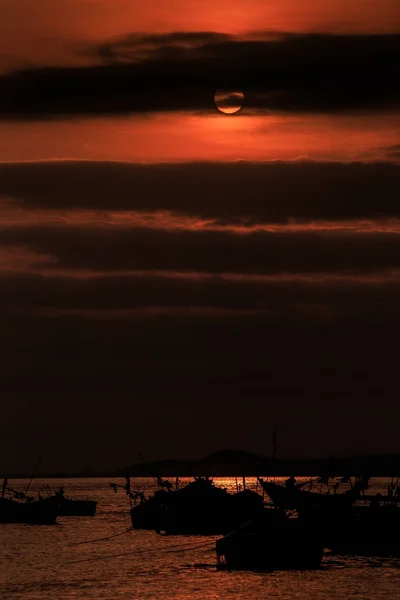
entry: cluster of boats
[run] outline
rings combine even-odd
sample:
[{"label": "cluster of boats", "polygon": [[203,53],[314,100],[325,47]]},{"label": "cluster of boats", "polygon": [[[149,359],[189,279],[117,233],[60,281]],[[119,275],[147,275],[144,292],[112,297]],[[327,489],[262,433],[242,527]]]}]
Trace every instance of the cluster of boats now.
[{"label": "cluster of boats", "polygon": [[[293,476],[283,484],[258,478],[262,494],[246,489],[233,494],[216,486],[210,478],[199,477],[183,487],[173,486],[170,482],[157,478],[158,489],[147,499],[143,493],[131,492],[128,476],[124,487],[131,498],[130,514],[133,527],[137,529],[149,529],[166,534],[223,535],[216,542],[217,565],[221,568],[286,569],[319,568],[325,548],[336,554],[351,554],[377,556],[400,555],[400,496],[398,486],[392,482],[386,495],[367,493],[369,477],[362,477],[354,482],[349,478],[334,479],[324,490],[321,486],[315,492],[315,481],[297,483]],[[342,492],[340,486],[347,483],[347,489]]]},{"label": "cluster of boats", "polygon": [[[142,491],[132,491],[129,474],[124,485],[109,483],[115,491],[122,487],[130,499],[130,516],[133,529],[145,529],[168,535],[210,535],[221,536],[216,541],[217,567],[222,568],[249,569],[310,569],[319,567],[325,550],[338,554],[350,554],[375,556],[400,555],[400,485],[392,480],[386,494],[368,494],[368,476],[353,481],[349,478],[325,478],[315,481],[297,483],[293,476],[283,484],[259,478],[257,491],[246,488],[245,478],[243,488],[233,493],[215,485],[210,477],[195,477],[193,481],[182,486],[177,478],[174,486],[170,481],[155,476],[157,490],[147,498]],[[93,516],[96,512],[96,502],[92,500],[79,500],[67,498],[62,487],[54,493],[48,486],[36,498],[28,495],[29,488],[23,493],[9,487],[7,478],[2,485],[0,501],[0,523],[21,523],[54,524],[58,516]],[[345,491],[341,491],[342,485],[346,485]]]},{"label": "cluster of boats", "polygon": [[62,487],[54,493],[47,485],[43,490],[46,495],[44,498],[41,491],[36,499],[32,496],[28,495],[29,488],[24,492],[17,491],[8,486],[8,479],[5,479],[2,486],[2,491],[0,499],[0,523],[44,524],[49,525],[55,524],[58,516],[94,516],[96,512],[97,501],[89,500],[79,500],[67,498]]}]

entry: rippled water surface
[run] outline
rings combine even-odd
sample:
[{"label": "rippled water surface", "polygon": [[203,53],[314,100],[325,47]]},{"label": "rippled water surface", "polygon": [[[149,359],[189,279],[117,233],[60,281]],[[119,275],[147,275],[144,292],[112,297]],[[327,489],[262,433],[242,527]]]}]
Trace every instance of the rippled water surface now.
[{"label": "rippled water surface", "polygon": [[[54,487],[65,485],[67,494],[77,498],[89,497],[98,501],[97,516],[88,518],[58,517],[59,524],[54,526],[0,525],[0,598],[17,600],[92,599],[166,600],[173,599],[204,600],[208,599],[257,600],[274,598],[284,600],[319,600],[355,598],[365,600],[400,599],[400,560],[325,556],[320,570],[307,572],[239,573],[217,571],[215,567],[215,537],[162,536],[146,531],[127,531],[130,526],[128,499],[122,492],[114,494],[106,479],[36,480],[35,491],[47,483]],[[214,481],[233,490],[236,484],[234,478]],[[25,481],[12,481],[13,488],[24,489]],[[140,480],[140,488],[151,489],[151,481]],[[384,489],[384,480],[374,480],[374,487]]]}]

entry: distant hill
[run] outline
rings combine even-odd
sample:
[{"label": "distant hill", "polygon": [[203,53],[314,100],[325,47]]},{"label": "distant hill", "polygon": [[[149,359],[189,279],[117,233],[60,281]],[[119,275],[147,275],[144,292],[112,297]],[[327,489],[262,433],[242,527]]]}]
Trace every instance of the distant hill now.
[{"label": "distant hill", "polygon": [[[234,476],[238,477],[247,476],[317,476],[325,474],[338,475],[350,475],[355,476],[365,474],[386,477],[400,477],[400,454],[360,456],[301,460],[272,458],[240,450],[231,449],[213,452],[199,460],[167,459],[132,464],[120,469],[103,471],[86,468],[74,473],[38,473],[36,478],[53,477],[59,478],[78,477],[120,477],[128,473],[134,477],[178,477],[206,476],[225,477]],[[4,473],[1,477],[16,478],[30,478],[32,473]]]},{"label": "distant hill", "polygon": [[227,476],[244,476],[269,475],[284,476],[289,475],[302,476],[321,475],[325,473],[335,475],[360,475],[368,473],[375,476],[400,477],[400,454],[378,455],[340,458],[299,460],[281,459],[273,459],[240,450],[222,450],[210,454],[199,460],[190,460],[170,459],[134,464],[118,471],[118,476],[128,472],[133,476],[152,476],[173,477],[178,476],[185,477],[205,475],[220,477]]}]

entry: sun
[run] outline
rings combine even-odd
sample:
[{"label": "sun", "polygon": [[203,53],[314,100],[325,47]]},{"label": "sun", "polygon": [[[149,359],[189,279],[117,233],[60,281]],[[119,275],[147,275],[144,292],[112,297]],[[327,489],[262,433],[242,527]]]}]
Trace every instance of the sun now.
[{"label": "sun", "polygon": [[215,92],[214,101],[218,110],[224,114],[231,115],[236,113],[240,111],[243,105],[244,95],[242,91],[236,90],[222,90],[220,89]]}]

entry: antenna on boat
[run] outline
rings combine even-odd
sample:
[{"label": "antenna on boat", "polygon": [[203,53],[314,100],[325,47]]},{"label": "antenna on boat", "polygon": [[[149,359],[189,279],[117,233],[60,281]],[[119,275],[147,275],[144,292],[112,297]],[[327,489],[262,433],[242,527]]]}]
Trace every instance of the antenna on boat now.
[{"label": "antenna on boat", "polygon": [[42,456],[40,456],[37,462],[30,480],[28,485],[24,493],[25,498],[27,494],[38,469],[42,459]]},{"label": "antenna on boat", "polygon": [[125,475],[126,485],[124,486],[126,491],[126,493],[129,497],[131,509],[132,507],[132,498],[131,489],[130,474],[128,471]]}]

